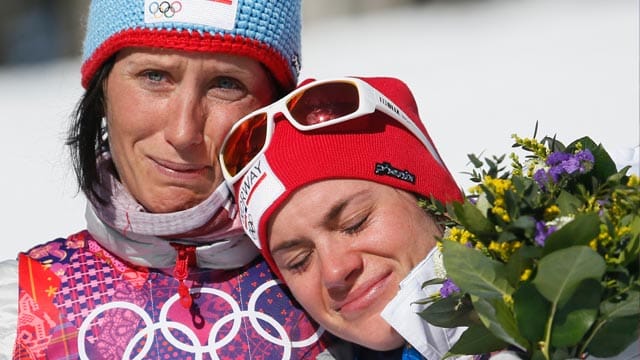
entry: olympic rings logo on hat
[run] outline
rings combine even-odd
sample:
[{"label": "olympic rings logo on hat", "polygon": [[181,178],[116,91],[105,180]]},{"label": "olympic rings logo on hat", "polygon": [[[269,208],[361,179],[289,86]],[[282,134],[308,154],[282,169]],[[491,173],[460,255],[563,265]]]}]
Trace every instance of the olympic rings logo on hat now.
[{"label": "olympic rings logo on hat", "polygon": [[170,3],[169,1],[163,1],[159,3],[154,1],[149,6],[149,11],[155,18],[159,18],[163,16],[166,18],[172,18],[174,15],[182,10],[182,3],[179,1],[174,1]]}]

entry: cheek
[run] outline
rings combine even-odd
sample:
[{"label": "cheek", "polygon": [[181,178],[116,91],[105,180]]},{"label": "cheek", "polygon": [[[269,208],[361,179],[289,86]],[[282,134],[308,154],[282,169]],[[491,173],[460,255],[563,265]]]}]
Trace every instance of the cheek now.
[{"label": "cheek", "polygon": [[145,97],[143,93],[116,81],[114,81],[112,85],[107,88],[106,99],[106,115],[108,122],[107,126],[110,135],[110,140],[118,139],[124,142],[126,138],[144,138],[155,132],[157,128],[162,126],[164,110],[165,104],[157,99],[153,101],[149,97]]},{"label": "cheek", "polygon": [[[107,128],[110,147],[112,152],[123,152],[133,147],[136,142],[150,137],[162,127],[161,117],[151,115],[138,106],[136,107],[137,111],[122,111],[122,109],[129,109],[132,107],[114,104],[106,111],[107,121]],[[114,111],[111,109],[119,109],[119,111]]]},{"label": "cheek", "polygon": [[322,303],[323,305],[321,286],[319,281],[315,281],[312,277],[298,276],[286,276],[285,274],[284,279],[298,303],[314,318],[322,317],[324,313]]},{"label": "cheek", "polygon": [[384,249],[389,257],[394,258],[403,263],[406,268],[411,269],[426,257],[428,253],[434,244],[428,239],[435,234],[432,229],[425,225],[425,218],[417,216],[419,214],[403,212],[403,215],[398,216],[398,212],[390,212],[381,217],[382,221],[374,233],[378,240],[376,244],[380,249]]}]

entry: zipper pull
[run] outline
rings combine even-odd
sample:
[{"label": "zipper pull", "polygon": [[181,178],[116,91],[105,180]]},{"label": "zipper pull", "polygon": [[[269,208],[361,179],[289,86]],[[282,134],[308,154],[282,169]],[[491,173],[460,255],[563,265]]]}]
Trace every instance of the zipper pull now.
[{"label": "zipper pull", "polygon": [[195,265],[195,246],[191,246],[173,243],[170,244],[177,250],[177,258],[173,273],[174,277],[179,281],[178,292],[181,304],[187,309],[190,309],[193,303],[193,299],[190,293],[189,287],[185,284],[185,280],[188,278],[190,265],[191,266]]}]

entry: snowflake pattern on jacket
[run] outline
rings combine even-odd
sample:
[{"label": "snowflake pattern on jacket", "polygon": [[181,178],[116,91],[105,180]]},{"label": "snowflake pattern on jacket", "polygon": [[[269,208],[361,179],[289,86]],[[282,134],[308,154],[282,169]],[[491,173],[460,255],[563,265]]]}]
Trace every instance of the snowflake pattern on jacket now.
[{"label": "snowflake pattern on jacket", "polygon": [[178,294],[178,280],[168,273],[126,264],[111,255],[97,243],[86,230],[64,239],[59,238],[19,255],[19,302],[18,325],[14,359],[203,359],[315,359],[331,341],[330,336],[309,319],[297,304],[293,302],[288,290],[277,282],[264,260],[258,259],[242,268],[233,270],[216,270],[191,268],[186,282],[192,295],[193,303],[190,308],[185,308]]}]

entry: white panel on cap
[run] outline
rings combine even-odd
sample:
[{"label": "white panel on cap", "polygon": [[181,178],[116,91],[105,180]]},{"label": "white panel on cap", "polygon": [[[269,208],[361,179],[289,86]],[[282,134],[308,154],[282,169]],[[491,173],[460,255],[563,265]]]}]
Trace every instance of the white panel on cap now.
[{"label": "white panel on cap", "polygon": [[167,22],[186,23],[213,27],[230,30],[234,29],[237,8],[238,4],[238,0],[170,0],[166,1],[152,0],[145,0],[144,4],[145,8],[145,23],[156,23]]},{"label": "white panel on cap", "polygon": [[240,212],[240,218],[245,231],[256,245],[260,249],[260,243],[258,237],[260,220],[264,213],[285,191],[285,187],[272,170],[263,154],[262,154],[249,170],[242,180],[237,198]]}]

